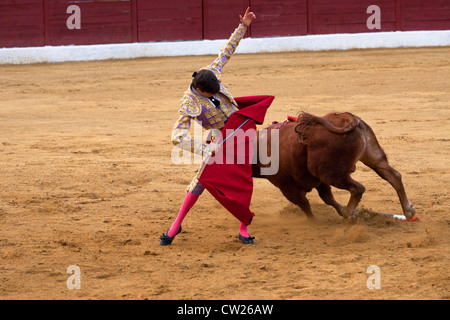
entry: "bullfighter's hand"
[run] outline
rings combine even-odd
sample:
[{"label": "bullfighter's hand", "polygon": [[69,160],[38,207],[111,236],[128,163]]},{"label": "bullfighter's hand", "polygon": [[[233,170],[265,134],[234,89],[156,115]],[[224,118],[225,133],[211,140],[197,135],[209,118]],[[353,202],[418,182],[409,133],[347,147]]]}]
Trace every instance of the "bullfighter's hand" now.
[{"label": "bullfighter's hand", "polygon": [[208,146],[208,154],[211,156],[215,156],[216,153],[220,147],[221,146],[214,142],[211,142]]},{"label": "bullfighter's hand", "polygon": [[249,12],[250,8],[248,7],[243,17],[240,14],[240,20],[241,24],[248,28],[252,22],[256,17],[256,16],[253,12]]}]

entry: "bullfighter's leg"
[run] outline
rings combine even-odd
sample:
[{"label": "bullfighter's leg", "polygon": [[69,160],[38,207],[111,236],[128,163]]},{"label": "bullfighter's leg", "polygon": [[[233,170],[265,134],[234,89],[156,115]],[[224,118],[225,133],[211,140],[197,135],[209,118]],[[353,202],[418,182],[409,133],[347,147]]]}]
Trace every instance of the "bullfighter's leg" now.
[{"label": "bullfighter's leg", "polygon": [[300,189],[293,184],[288,184],[290,185],[285,185],[282,187],[280,189],[285,197],[290,201],[295,204],[301,208],[303,212],[305,212],[308,218],[314,218],[308,199],[306,197],[306,193],[305,191]]},{"label": "bullfighter's leg", "polygon": [[331,188],[328,184],[322,183],[316,188],[321,198],[326,204],[331,206],[334,207],[340,216],[346,217],[346,207],[338,203],[335,199],[332,193]]},{"label": "bullfighter's leg", "polygon": [[200,196],[203,192],[205,188],[201,184],[196,177],[195,177],[191,183],[187,188],[187,193],[180,209],[176,218],[168,232],[160,237],[160,245],[170,245],[173,241],[176,235],[182,231],[181,225],[187,214],[194,205]]}]

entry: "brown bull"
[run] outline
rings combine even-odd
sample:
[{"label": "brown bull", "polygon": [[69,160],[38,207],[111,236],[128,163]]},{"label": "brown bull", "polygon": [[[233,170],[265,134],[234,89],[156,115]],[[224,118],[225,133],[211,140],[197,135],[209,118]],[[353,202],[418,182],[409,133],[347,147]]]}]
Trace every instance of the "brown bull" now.
[{"label": "brown bull", "polygon": [[[297,205],[311,218],[313,215],[306,194],[316,187],[321,198],[325,203],[334,207],[341,216],[346,217],[352,222],[356,219],[358,211],[357,207],[366,188],[360,183],[352,179],[350,175],[356,170],[356,162],[360,161],[372,169],[381,177],[389,182],[397,192],[405,216],[409,220],[415,215],[415,209],[408,199],[401,178],[401,174],[390,166],[385,153],[380,146],[372,129],[361,119],[349,113],[329,113],[323,117],[319,117],[306,113],[302,113],[296,122],[285,122],[272,125],[260,132],[258,139],[258,144],[267,143],[270,155],[271,138],[274,129],[278,129],[279,139],[279,169],[274,175],[261,175],[261,168],[268,168],[271,164],[262,164],[259,158],[253,166],[253,176],[267,179],[278,188],[288,200]],[[349,191],[351,195],[346,207],[336,202],[332,194],[330,186]]]}]

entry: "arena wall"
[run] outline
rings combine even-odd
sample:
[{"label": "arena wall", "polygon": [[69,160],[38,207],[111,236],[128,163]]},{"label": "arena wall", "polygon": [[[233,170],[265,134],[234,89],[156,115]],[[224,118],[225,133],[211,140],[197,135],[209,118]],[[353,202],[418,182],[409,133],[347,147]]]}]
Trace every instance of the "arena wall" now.
[{"label": "arena wall", "polygon": [[[167,0],[163,1],[147,0],[2,0],[0,4],[0,47],[16,47],[96,44],[186,40],[219,39],[226,39],[238,22],[238,17],[248,5],[259,15],[248,32],[249,38],[299,35],[423,30],[450,30],[450,2],[446,0],[226,0]],[[370,15],[366,9],[372,5],[376,5],[380,8],[381,28],[369,30],[366,23]],[[80,8],[81,29],[69,29],[66,23],[72,12],[66,13],[70,5],[76,5]]]},{"label": "arena wall", "polygon": [[[103,50],[103,57],[121,58],[125,53],[117,54],[117,50],[130,50],[124,56],[158,56],[170,48],[176,50],[175,54],[210,54],[209,48],[214,47],[214,40],[227,38],[237,25],[239,16],[249,5],[258,15],[245,36],[257,41],[247,43],[259,43],[257,39],[266,38],[264,47],[253,48],[249,51],[267,50],[267,45],[278,53],[282,47],[288,50],[305,50],[311,47],[329,49],[341,49],[374,47],[366,41],[359,43],[362,34],[369,39],[376,33],[384,35],[384,40],[377,40],[377,47],[390,46],[395,43],[401,46],[417,46],[417,36],[423,36],[422,31],[450,31],[450,2],[446,0],[229,0],[169,0],[163,1],[145,0],[0,0],[0,63],[20,63],[45,61],[50,62],[56,60],[48,60],[48,47],[69,46],[72,51],[70,60],[74,60],[73,53],[77,51],[72,45],[82,46],[85,53],[89,49],[97,53]],[[431,39],[423,38],[423,45],[449,45],[450,37],[447,32],[432,33]],[[375,12],[367,9],[375,4],[379,9],[379,28],[369,28],[369,21]],[[68,27],[73,22],[76,12],[68,8],[75,5],[79,8],[79,28]],[[399,31],[421,31],[413,35],[398,36]],[[50,54],[63,57],[64,47]],[[314,37],[320,35],[346,35],[332,38]],[[324,39],[331,40],[334,45],[323,46]],[[201,46],[207,51],[194,48],[199,45],[198,40],[203,40]],[[348,41],[339,45],[336,41]],[[181,40],[182,44],[171,44]],[[407,39],[414,39],[411,45]],[[101,45],[91,47],[85,45]],[[158,49],[154,44],[159,43]],[[29,59],[34,54],[34,59]]]}]

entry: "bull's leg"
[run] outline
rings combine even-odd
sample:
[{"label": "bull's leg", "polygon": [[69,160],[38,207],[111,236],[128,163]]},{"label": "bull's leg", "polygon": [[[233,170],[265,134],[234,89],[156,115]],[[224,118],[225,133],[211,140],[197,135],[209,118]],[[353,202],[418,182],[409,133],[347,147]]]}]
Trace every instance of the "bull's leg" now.
[{"label": "bull's leg", "polygon": [[354,222],[356,220],[357,216],[358,210],[357,206],[361,200],[362,196],[365,191],[365,187],[361,184],[358,182],[354,180],[353,180],[349,175],[347,180],[350,186],[348,190],[351,194],[351,196],[347,205],[347,216],[350,222]]},{"label": "bull's leg", "polygon": [[372,168],[378,175],[384,179],[389,182],[396,191],[400,201],[404,215],[409,220],[413,218],[415,214],[415,210],[413,204],[409,202],[402,182],[402,178],[400,173],[388,165],[387,161],[381,166],[376,168]]},{"label": "bull's leg", "polygon": [[350,174],[348,174],[345,179],[335,183],[330,184],[338,188],[348,190],[350,193],[350,198],[347,205],[346,209],[346,213],[348,220],[352,223],[356,221],[358,210],[357,206],[361,200],[362,196],[365,191],[365,187],[360,183],[356,181],[351,178]]},{"label": "bull's leg", "polygon": [[300,189],[294,185],[292,184],[287,185],[289,186],[284,186],[280,188],[280,189],[285,197],[290,201],[300,207],[305,214],[306,214],[308,218],[314,218],[314,217],[311,210],[310,204],[307,198],[306,197],[306,193],[305,191]]},{"label": "bull's leg", "polygon": [[332,193],[331,188],[328,184],[322,183],[316,188],[321,198],[326,204],[331,206],[335,208],[337,212],[340,216],[346,217],[346,207],[338,203],[335,199]]},{"label": "bull's leg", "polygon": [[368,133],[372,136],[363,155],[360,159],[363,163],[374,170],[380,177],[389,182],[396,191],[398,195],[405,217],[409,220],[415,215],[415,210],[413,206],[408,200],[402,180],[401,174],[389,165],[386,155],[378,143],[373,133],[370,129]]}]

